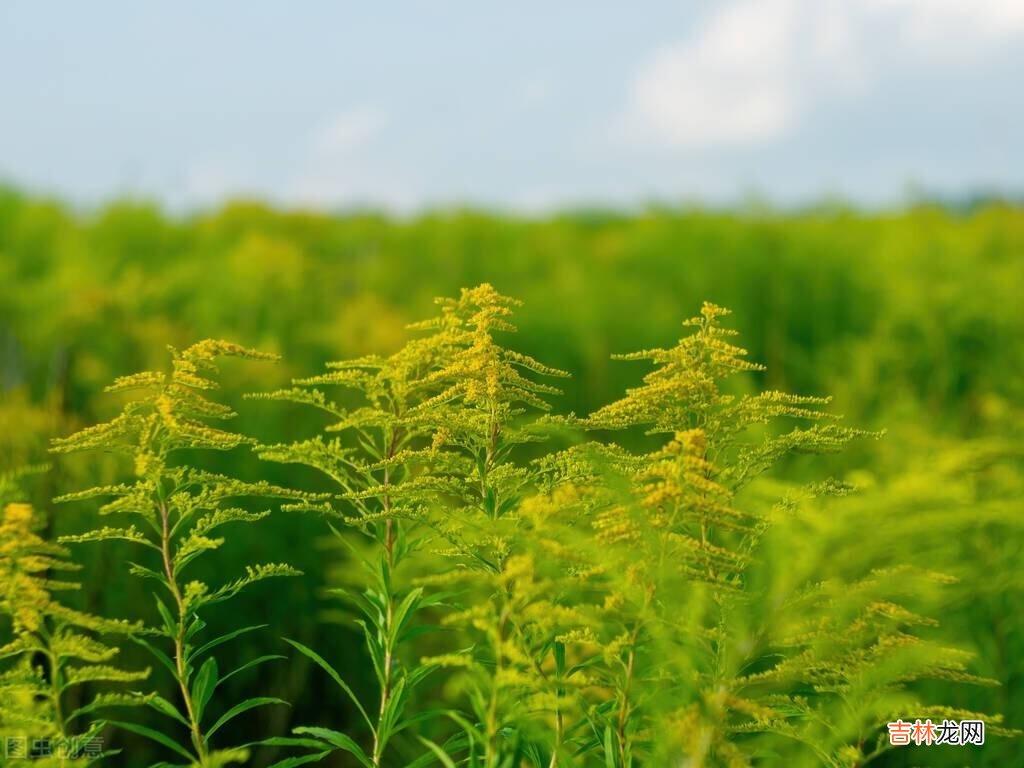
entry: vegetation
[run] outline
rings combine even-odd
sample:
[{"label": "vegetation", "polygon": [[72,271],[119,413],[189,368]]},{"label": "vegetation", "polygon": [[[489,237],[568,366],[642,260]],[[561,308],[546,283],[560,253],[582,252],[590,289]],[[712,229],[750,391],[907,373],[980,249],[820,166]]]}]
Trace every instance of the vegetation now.
[{"label": "vegetation", "polygon": [[[1011,301],[1024,276],[1024,213],[993,207],[958,217],[929,208],[881,218],[828,210],[793,216],[656,211],[629,218],[588,213],[529,223],[474,213],[434,215],[398,224],[370,214],[328,218],[239,204],[215,214],[175,222],[144,206],[117,205],[88,220],[9,191],[0,197],[3,464],[9,471],[39,460],[52,437],[56,467],[4,483],[0,569],[5,633],[0,718],[3,733],[102,743],[102,753],[75,758],[104,764],[448,766],[723,766],[1002,765],[1014,762],[1022,713],[1019,551],[1021,323]],[[984,747],[891,747],[886,722],[921,718],[985,720]],[[53,598],[71,547],[86,576],[63,604]],[[277,366],[230,361],[274,358],[225,341],[190,342],[210,333],[240,339],[283,355]],[[426,293],[454,293],[430,320],[405,324],[427,314]],[[55,497],[69,503],[47,521],[33,512]],[[697,307],[677,343],[673,328]],[[170,365],[152,352],[172,342]]]},{"label": "vegetation", "polygon": [[[112,420],[54,441],[54,451],[102,450],[126,455],[134,463],[134,482],[99,486],[58,498],[62,502],[104,498],[112,499],[98,508],[99,515],[131,516],[142,527],[104,527],[61,539],[67,543],[124,541],[152,551],[150,564],[129,563],[130,574],[154,583],[154,597],[160,625],[135,631],[133,635],[170,674],[176,684],[180,707],[157,693],[146,696],[146,703],[187,729],[189,744],[184,746],[161,731],[131,723],[117,723],[121,727],[154,740],[197,766],[219,766],[248,760],[245,749],[212,750],[210,740],[226,723],[257,706],[287,703],[275,697],[251,697],[230,707],[208,725],[207,707],[221,682],[280,656],[262,656],[243,662],[222,676],[212,650],[260,626],[239,626],[207,640],[201,613],[232,598],[248,586],[269,578],[300,575],[293,567],[278,563],[247,565],[244,573],[215,588],[200,580],[186,580],[184,572],[197,557],[220,548],[226,540],[220,535],[225,525],[254,523],[267,516],[267,511],[252,512],[232,504],[239,499],[270,496],[296,499],[300,494],[262,482],[247,482],[173,461],[173,454],[186,450],[232,450],[246,441],[240,436],[207,425],[207,420],[232,418],[232,410],[203,396],[218,385],[208,377],[219,357],[231,356],[265,359],[269,356],[225,342],[203,341],[179,353],[173,349],[170,372],[144,372],[117,379],[106,391],[143,393]],[[167,653],[144,637],[158,639],[170,647]]]},{"label": "vegetation", "polygon": [[105,619],[66,607],[53,596],[56,591],[77,589],[77,584],[53,578],[57,573],[75,569],[64,546],[44,540],[37,532],[40,522],[31,505],[14,499],[22,497],[17,482],[19,473],[12,472],[0,478],[0,505],[4,509],[0,527],[0,614],[10,622],[11,639],[0,648],[0,657],[9,663],[0,677],[0,721],[5,729],[4,758],[36,756],[40,765],[66,765],[84,763],[105,755],[99,735],[104,723],[92,717],[96,710],[107,705],[138,703],[137,697],[122,693],[98,693],[92,702],[69,712],[68,701],[80,686],[98,683],[128,683],[147,679],[149,670],[133,671],[111,665],[120,649],[99,639],[103,635],[128,635],[142,628],[122,621]]}]

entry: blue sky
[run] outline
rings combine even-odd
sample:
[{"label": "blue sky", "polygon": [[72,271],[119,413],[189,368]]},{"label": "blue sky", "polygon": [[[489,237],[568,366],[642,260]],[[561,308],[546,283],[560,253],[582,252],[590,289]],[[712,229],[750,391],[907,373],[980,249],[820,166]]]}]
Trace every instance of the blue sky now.
[{"label": "blue sky", "polygon": [[122,194],[154,198],[179,211],[213,205],[233,195],[259,196],[287,206],[332,208],[371,203],[400,211],[461,202],[535,212],[579,204],[631,205],[649,201],[727,203],[755,194],[785,205],[838,196],[872,207],[902,201],[912,187],[950,196],[981,190],[1018,194],[1024,189],[1024,2],[1017,0],[725,0],[683,3],[519,2],[131,2],[67,3],[7,0],[0,5],[0,178],[89,206]]}]

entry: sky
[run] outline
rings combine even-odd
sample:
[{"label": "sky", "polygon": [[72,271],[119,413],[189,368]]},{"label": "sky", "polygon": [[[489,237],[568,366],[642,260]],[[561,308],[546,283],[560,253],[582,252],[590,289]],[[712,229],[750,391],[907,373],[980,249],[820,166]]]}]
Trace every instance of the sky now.
[{"label": "sky", "polygon": [[196,210],[242,195],[290,207],[334,209],[368,205],[402,212],[461,203],[535,213],[581,205],[632,206],[654,202],[728,204],[754,197],[786,206],[837,198],[868,207],[898,204],[910,195],[1022,194],[1024,184],[1024,2],[1017,0],[698,0],[691,2],[414,2],[123,1],[3,0],[0,4],[0,181],[90,207],[123,196],[152,198],[174,210]]}]

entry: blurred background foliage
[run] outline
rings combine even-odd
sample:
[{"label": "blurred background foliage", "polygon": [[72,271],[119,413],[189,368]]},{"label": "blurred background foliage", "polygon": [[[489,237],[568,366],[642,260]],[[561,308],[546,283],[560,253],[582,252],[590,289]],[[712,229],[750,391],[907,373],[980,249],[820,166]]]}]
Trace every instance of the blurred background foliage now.
[{"label": "blurred background foliage", "polygon": [[[224,372],[225,398],[241,412],[236,428],[270,443],[307,437],[322,426],[304,410],[241,400],[243,392],[270,389],[322,369],[324,361],[397,349],[407,337],[405,323],[432,315],[432,299],[484,281],[524,301],[512,346],[571,374],[558,410],[588,413],[616,398],[645,372],[635,364],[609,362],[611,353],[672,344],[704,299],[733,309],[741,344],[769,368],[747,385],[836,397],[831,408],[859,427],[888,430],[881,442],[865,441],[838,457],[791,460],[782,471],[786,481],[835,474],[862,489],[822,510],[794,516],[766,545],[783,547],[792,572],[755,574],[766,586],[800,579],[855,578],[871,568],[912,563],[959,579],[932,607],[942,641],[976,653],[975,671],[1002,684],[991,688],[943,684],[933,697],[949,705],[1004,714],[1009,727],[1024,726],[1024,533],[1021,528],[1024,367],[1024,209],[994,203],[960,212],[924,205],[897,212],[869,214],[833,206],[786,214],[758,208],[734,212],[654,208],[628,215],[595,209],[529,219],[471,210],[438,211],[400,220],[366,211],[336,215],[279,211],[258,202],[236,202],[212,212],[174,218],[145,203],[121,202],[87,214],[11,188],[0,189],[0,460],[5,467],[45,462],[48,440],[116,413],[117,403],[99,391],[116,376],[164,365],[165,347],[217,336],[284,355],[278,366],[233,365]],[[283,651],[277,636],[298,638],[358,677],[361,640],[349,626],[332,623],[323,585],[347,566],[338,551],[323,545],[323,521],[278,512],[248,540],[224,551],[232,573],[253,560],[288,560],[308,575],[242,594],[229,617],[211,616],[213,625],[269,623],[274,632],[252,640],[248,653]],[[239,741],[311,722],[343,729],[352,713],[302,657],[263,672],[263,680],[234,679],[239,696],[269,691],[295,702],[293,709],[271,708],[236,726]],[[105,616],[138,615],[150,602],[116,559],[83,546],[75,556],[86,565],[82,605]],[[62,459],[28,489],[41,509],[50,510],[49,497],[98,479],[95,460]],[[236,474],[315,488],[319,479],[299,469],[258,463],[244,451],[214,459]],[[972,765],[1015,765],[1024,749],[1018,740],[992,738]],[[60,534],[89,528],[88,507],[60,509],[49,524]],[[927,765],[962,765],[962,751],[932,747]],[[883,757],[884,765],[918,765],[924,753],[904,748]],[[770,482],[752,491],[771,496]]]}]

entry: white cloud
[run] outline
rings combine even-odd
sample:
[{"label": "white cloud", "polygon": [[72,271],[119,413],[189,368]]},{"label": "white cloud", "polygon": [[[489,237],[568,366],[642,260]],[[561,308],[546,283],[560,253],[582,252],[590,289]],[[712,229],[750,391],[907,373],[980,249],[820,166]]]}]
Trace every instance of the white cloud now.
[{"label": "white cloud", "polygon": [[724,6],[707,20],[692,40],[668,46],[654,54],[641,70],[633,85],[631,118],[642,133],[675,146],[690,147],[768,142],[792,131],[807,101],[807,73],[827,71],[832,75],[825,88],[847,87],[860,81],[860,73],[852,54],[849,30],[836,3],[819,0],[810,4],[796,0],[745,0]]},{"label": "white cloud", "polygon": [[338,113],[326,121],[316,130],[311,143],[311,147],[314,153],[323,158],[334,158],[352,153],[367,145],[374,137],[385,122],[383,114],[375,107],[363,105]]},{"label": "white cloud", "polygon": [[362,105],[338,113],[314,129],[308,140],[305,157],[283,187],[282,196],[286,202],[305,206],[326,207],[349,205],[382,205],[401,211],[414,209],[421,201],[403,175],[394,169],[381,145],[381,136],[387,125],[386,115],[374,106]]},{"label": "white cloud", "polygon": [[873,85],[886,74],[884,67],[895,62],[921,66],[977,60],[991,52],[991,48],[1024,37],[1024,0],[744,0],[722,3],[700,24],[691,38],[657,49],[640,68],[632,84],[624,128],[633,141],[654,142],[678,148],[763,144],[792,134],[804,116],[821,102],[850,96]]},{"label": "white cloud", "polygon": [[1018,0],[864,0],[868,12],[887,17],[899,32],[903,43],[913,48],[916,53],[931,58],[961,59],[983,54],[993,45],[998,45],[1024,35],[1024,2]]},{"label": "white cloud", "polygon": [[264,180],[259,183],[239,170],[237,158],[232,162],[223,156],[205,156],[187,166],[180,186],[171,197],[186,204],[212,205],[230,197],[248,194],[273,198],[289,204],[321,206],[372,203],[400,206],[408,202],[400,184],[388,180],[388,174],[372,167],[374,143],[386,122],[384,114],[374,106],[362,105],[337,113],[314,127],[304,141],[298,163],[282,184],[270,185]]}]

